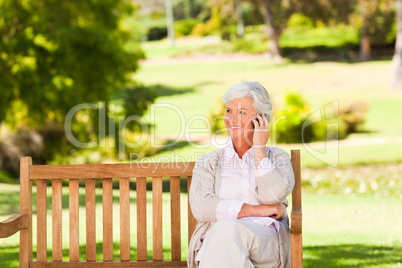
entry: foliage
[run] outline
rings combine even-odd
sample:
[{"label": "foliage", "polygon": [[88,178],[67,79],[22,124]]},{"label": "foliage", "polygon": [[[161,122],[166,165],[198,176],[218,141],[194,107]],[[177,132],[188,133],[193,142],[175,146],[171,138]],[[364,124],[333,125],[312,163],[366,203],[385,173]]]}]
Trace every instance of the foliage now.
[{"label": "foliage", "polygon": [[175,36],[177,37],[186,36],[190,35],[193,30],[194,27],[199,23],[201,23],[201,21],[196,19],[190,18],[189,19],[179,20],[180,21],[175,21],[174,30],[175,28]]},{"label": "foliage", "polygon": [[123,46],[130,38],[130,34],[119,27],[120,19],[124,16],[132,14],[133,6],[127,0],[86,2],[78,1],[61,3],[48,0],[40,1],[3,1],[1,7],[2,16],[0,26],[2,36],[0,47],[2,53],[0,61],[0,68],[2,75],[0,81],[0,87],[2,91],[0,121],[4,120],[6,115],[12,112],[8,103],[20,102],[25,107],[26,119],[24,123],[32,127],[44,124],[48,119],[61,122],[70,108],[79,103],[101,100],[108,100],[109,96],[119,88],[125,85],[129,79],[129,74],[135,72],[138,67],[137,62],[141,55],[136,51],[126,51]]},{"label": "foliage", "polygon": [[209,118],[209,122],[211,122],[211,133],[218,134],[227,134],[226,127],[224,121],[224,116],[226,112],[226,104],[224,104],[221,100],[221,96],[217,101],[218,104],[219,102],[218,109],[210,111]]},{"label": "foliage", "polygon": [[287,24],[287,27],[297,27],[310,28],[314,27],[314,21],[309,17],[308,17],[301,13],[295,13],[293,14],[292,14]]},{"label": "foliage", "polygon": [[[341,101],[338,108],[337,102],[329,105],[325,105],[324,109],[318,113],[312,112],[310,107],[298,93],[288,93],[285,97],[285,103],[282,109],[277,112],[275,120],[277,121],[273,132],[276,136],[276,141],[286,143],[296,143],[316,141],[322,141],[344,139],[348,135],[361,130],[365,120],[366,112],[368,108],[368,104],[363,101]],[[325,117],[321,117],[324,113]]]},{"label": "foliage", "polygon": [[160,40],[167,37],[167,26],[165,25],[163,26],[154,26],[148,29],[147,34],[147,40],[150,41]]},{"label": "foliage", "polygon": [[354,0],[355,4],[353,12],[350,16],[350,21],[352,25],[361,30],[361,35],[364,31],[368,31],[365,33],[371,36],[370,44],[379,45],[385,45],[393,43],[396,40],[392,40],[389,36],[395,21],[395,17],[394,0],[381,0],[377,1],[365,0]]},{"label": "foliage", "polygon": [[256,5],[251,2],[242,2],[242,8],[244,24],[249,26],[254,25],[259,25],[264,23],[264,22],[259,5]]},{"label": "foliage", "polygon": [[173,2],[173,15],[176,21],[177,20],[181,20],[195,18],[201,20],[207,19],[209,16],[209,9],[207,5],[208,0],[176,0],[174,1]]},{"label": "foliage", "polygon": [[285,97],[285,101],[282,108],[278,110],[275,116],[275,122],[274,127],[271,131],[276,142],[285,143],[296,143],[309,142],[314,140],[313,132],[312,128],[308,128],[304,129],[303,125],[308,119],[310,115],[311,108],[302,97],[299,93],[288,93]]},{"label": "foliage", "polygon": [[348,134],[354,133],[361,130],[366,120],[366,113],[368,109],[368,103],[364,101],[360,100],[356,100],[354,101],[347,101],[340,104],[339,111],[339,118],[344,122],[346,127],[345,131],[347,135]]},{"label": "foliage", "polygon": [[205,23],[199,23],[195,25],[193,29],[191,34],[201,36],[203,36],[220,33],[219,32],[221,28],[222,24],[221,18],[219,14],[219,10],[217,7],[213,7],[211,11],[211,18]]},{"label": "foliage", "polygon": [[333,48],[348,47],[358,45],[359,40],[358,35],[358,30],[354,28],[350,27],[345,27],[341,26],[335,27],[324,27],[326,26],[312,28],[310,27],[301,26],[297,27],[290,27],[285,30],[282,35],[280,41],[280,45],[282,49],[301,48],[305,49],[307,48],[322,47]]},{"label": "foliage", "polygon": [[[134,15],[136,7],[129,0],[105,1],[81,1],[57,2],[48,0],[38,1],[1,1],[0,11],[3,15],[0,19],[0,31],[2,37],[0,43],[0,70],[2,74],[0,78],[0,87],[2,94],[0,101],[0,122],[3,121],[14,130],[24,126],[34,129],[41,135],[45,144],[42,159],[50,160],[58,152],[67,152],[71,150],[65,137],[62,125],[66,115],[76,104],[104,102],[107,108],[111,97],[124,87],[130,87],[132,74],[138,69],[138,60],[145,56],[137,44],[144,33],[134,21],[126,18]],[[83,116],[81,110],[73,121],[73,133],[84,140],[96,139],[98,135],[96,113],[92,111],[92,116]],[[137,113],[143,113],[149,103],[147,96],[143,96],[146,105],[137,108]],[[141,101],[139,95],[137,101]]]}]

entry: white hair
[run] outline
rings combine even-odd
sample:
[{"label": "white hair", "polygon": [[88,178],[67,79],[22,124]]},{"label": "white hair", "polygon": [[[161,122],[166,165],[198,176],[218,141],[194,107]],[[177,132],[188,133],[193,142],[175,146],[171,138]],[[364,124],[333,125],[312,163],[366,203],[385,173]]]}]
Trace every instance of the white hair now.
[{"label": "white hair", "polygon": [[223,95],[222,100],[223,103],[227,104],[237,98],[250,97],[252,101],[254,108],[258,114],[265,114],[269,122],[271,118],[272,104],[270,100],[269,95],[266,89],[258,82],[245,82],[231,86],[228,91]]}]

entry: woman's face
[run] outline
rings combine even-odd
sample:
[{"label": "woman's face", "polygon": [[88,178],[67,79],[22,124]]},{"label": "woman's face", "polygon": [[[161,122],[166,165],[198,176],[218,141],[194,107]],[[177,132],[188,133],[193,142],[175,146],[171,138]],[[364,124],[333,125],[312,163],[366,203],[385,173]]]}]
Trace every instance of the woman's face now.
[{"label": "woman's face", "polygon": [[225,124],[227,131],[234,142],[237,140],[244,138],[252,143],[253,131],[253,125],[252,120],[256,117],[257,113],[252,104],[252,101],[250,97],[244,97],[242,98],[238,98],[233,100],[226,105],[226,113],[224,119]]}]

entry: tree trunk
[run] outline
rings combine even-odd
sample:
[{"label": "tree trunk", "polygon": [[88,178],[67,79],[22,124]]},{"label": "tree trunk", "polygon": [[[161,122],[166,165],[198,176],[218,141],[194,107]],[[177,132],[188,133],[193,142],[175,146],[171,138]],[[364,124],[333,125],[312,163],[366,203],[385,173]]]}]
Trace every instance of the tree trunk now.
[{"label": "tree trunk", "polygon": [[362,33],[360,39],[360,44],[359,57],[360,61],[367,61],[371,59],[371,36],[369,32],[368,27],[363,27],[362,29]]},{"label": "tree trunk", "polygon": [[171,0],[165,0],[166,17],[167,21],[168,38],[170,46],[173,47],[174,45],[175,40],[174,33],[174,25],[173,12]]},{"label": "tree trunk", "polygon": [[264,18],[265,23],[268,28],[268,39],[269,37],[268,44],[268,52],[271,59],[276,63],[281,63],[282,61],[282,57],[279,45],[279,39],[282,32],[282,29],[274,25],[274,21],[273,14],[270,8],[270,4],[269,1],[267,1],[261,0],[262,13]]},{"label": "tree trunk", "polygon": [[392,63],[391,80],[391,85],[397,88],[402,89],[402,0],[396,0],[396,5],[397,27],[397,38],[395,48],[395,53],[393,57]]},{"label": "tree trunk", "polygon": [[370,60],[371,56],[371,36],[369,30],[369,20],[366,8],[364,7],[362,11],[363,26],[362,27],[361,31],[360,44],[359,57],[360,61],[366,61]]},{"label": "tree trunk", "polygon": [[244,29],[243,12],[241,2],[241,0],[236,0],[235,3],[236,12],[237,18],[237,36],[239,37],[243,37],[244,33]]}]

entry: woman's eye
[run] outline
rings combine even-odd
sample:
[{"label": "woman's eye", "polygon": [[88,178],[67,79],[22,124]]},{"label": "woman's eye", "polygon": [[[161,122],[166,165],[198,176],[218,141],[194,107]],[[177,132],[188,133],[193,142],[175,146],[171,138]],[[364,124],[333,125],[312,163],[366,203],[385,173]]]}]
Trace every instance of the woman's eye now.
[{"label": "woman's eye", "polygon": [[245,114],[245,112],[244,111],[240,111],[240,114]]},{"label": "woman's eye", "polygon": [[230,112],[230,110],[228,109],[226,109],[226,113]]}]

